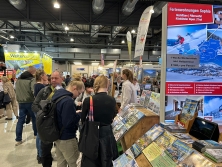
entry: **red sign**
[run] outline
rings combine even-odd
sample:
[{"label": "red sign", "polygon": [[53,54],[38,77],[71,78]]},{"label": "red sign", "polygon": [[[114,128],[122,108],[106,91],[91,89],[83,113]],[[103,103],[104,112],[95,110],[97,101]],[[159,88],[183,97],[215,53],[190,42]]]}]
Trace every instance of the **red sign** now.
[{"label": "red sign", "polygon": [[170,26],[184,25],[201,24],[211,24],[214,22],[213,15],[213,7],[212,5],[202,4],[197,4],[179,3],[168,3],[168,18],[167,25]]},{"label": "red sign", "polygon": [[222,93],[222,83],[219,82],[217,83],[198,82],[166,82],[166,94],[171,95],[221,95]]}]

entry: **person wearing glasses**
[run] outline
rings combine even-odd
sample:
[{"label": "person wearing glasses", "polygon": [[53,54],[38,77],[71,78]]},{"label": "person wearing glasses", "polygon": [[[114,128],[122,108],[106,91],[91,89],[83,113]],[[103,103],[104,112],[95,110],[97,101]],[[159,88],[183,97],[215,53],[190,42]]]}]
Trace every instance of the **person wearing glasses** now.
[{"label": "person wearing glasses", "polygon": [[[32,111],[36,113],[40,111],[41,110],[40,101],[43,100],[47,100],[45,99],[51,100],[52,98],[52,97],[57,90],[62,88],[62,84],[63,80],[62,79],[63,73],[57,70],[51,74],[51,80],[50,85],[45,87],[46,88],[41,89],[35,98],[35,99],[32,105]],[[43,167],[51,167],[52,165],[52,156],[51,151],[53,144],[54,143],[45,143],[41,142],[42,155],[41,156],[41,162]],[[39,158],[38,156],[37,158]]]}]

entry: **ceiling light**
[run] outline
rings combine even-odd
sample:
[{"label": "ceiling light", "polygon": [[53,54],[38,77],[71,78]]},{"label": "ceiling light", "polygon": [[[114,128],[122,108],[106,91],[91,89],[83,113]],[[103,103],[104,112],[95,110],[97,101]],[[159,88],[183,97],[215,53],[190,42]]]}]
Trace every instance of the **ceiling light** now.
[{"label": "ceiling light", "polygon": [[100,64],[98,63],[92,63],[92,66],[96,66]]},{"label": "ceiling light", "polygon": [[131,33],[134,34],[135,32],[134,28],[133,30],[132,28]]},{"label": "ceiling light", "polygon": [[75,65],[82,65],[82,63],[80,62],[74,62]]},{"label": "ceiling light", "polygon": [[124,44],[125,44],[125,40],[122,40],[121,43]]},{"label": "ceiling light", "polygon": [[54,8],[60,8],[60,4],[56,1],[54,4]]},{"label": "ceiling light", "polygon": [[69,41],[74,42],[74,39],[72,38],[69,39],[71,40]]},{"label": "ceiling light", "polygon": [[68,31],[69,29],[69,27],[67,26],[65,26],[65,30]]},{"label": "ceiling light", "polygon": [[14,36],[12,35],[9,36],[11,37],[9,38],[14,39]]},{"label": "ceiling light", "polygon": [[153,8],[152,10],[150,10],[151,13],[155,13],[154,12]]}]

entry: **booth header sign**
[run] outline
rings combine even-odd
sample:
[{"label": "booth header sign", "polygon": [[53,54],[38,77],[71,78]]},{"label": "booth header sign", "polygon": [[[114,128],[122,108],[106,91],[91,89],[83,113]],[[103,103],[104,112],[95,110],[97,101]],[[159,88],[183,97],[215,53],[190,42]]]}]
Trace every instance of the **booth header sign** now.
[{"label": "booth header sign", "polygon": [[168,3],[168,18],[167,25],[170,26],[186,25],[201,24],[212,24],[214,20],[213,19],[213,7],[212,5],[202,4],[196,4],[178,3]]}]

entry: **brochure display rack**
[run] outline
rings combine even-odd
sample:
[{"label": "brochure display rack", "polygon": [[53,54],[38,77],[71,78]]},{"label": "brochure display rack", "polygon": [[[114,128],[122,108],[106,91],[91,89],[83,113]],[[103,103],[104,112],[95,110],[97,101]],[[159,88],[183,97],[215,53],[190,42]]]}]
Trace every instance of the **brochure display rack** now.
[{"label": "brochure display rack", "polygon": [[[189,132],[192,126],[194,121],[198,114],[199,113],[195,112],[193,118],[188,120],[184,123],[184,129],[185,127],[187,134]],[[180,122],[181,118],[180,120],[181,113],[179,116],[178,114],[175,118],[175,122],[177,123]]]},{"label": "brochure display rack", "polygon": [[136,124],[131,128],[127,131],[121,139],[120,141],[124,151],[125,151],[132,146],[133,143],[137,140],[150,129],[154,125],[159,123],[159,116],[152,112],[147,109],[143,108],[139,108],[138,110],[143,113],[144,113],[145,116]]}]

